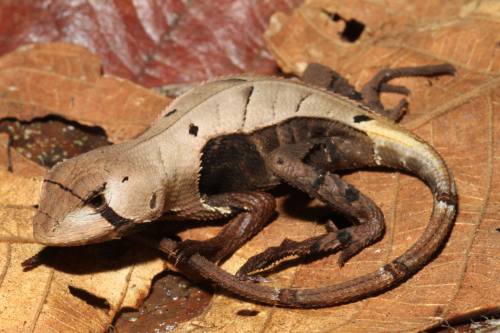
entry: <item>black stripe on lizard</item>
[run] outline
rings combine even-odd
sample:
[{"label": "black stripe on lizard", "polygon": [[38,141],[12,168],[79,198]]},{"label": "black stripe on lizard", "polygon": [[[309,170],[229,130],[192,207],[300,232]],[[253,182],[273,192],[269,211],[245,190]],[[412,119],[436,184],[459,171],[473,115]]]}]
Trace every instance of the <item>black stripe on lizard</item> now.
[{"label": "black stripe on lizard", "polygon": [[59,182],[49,179],[44,179],[43,182],[44,182],[58,186],[58,187],[74,196],[75,197],[82,201],[84,201],[84,199],[73,191],[71,188],[67,187]]},{"label": "black stripe on lizard", "polygon": [[98,210],[99,214],[104,218],[111,224],[116,228],[122,227],[123,226],[135,222],[131,219],[125,218],[116,213],[109,205],[105,204],[102,208]]}]

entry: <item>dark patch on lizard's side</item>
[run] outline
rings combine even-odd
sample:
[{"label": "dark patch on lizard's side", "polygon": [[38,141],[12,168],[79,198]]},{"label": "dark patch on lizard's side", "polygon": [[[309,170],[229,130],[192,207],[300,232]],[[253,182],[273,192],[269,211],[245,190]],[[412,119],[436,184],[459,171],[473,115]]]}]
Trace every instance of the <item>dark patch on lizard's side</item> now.
[{"label": "dark patch on lizard's side", "polygon": [[196,137],[198,133],[199,127],[192,123],[189,126],[189,134],[194,136]]},{"label": "dark patch on lizard's side", "polygon": [[213,194],[225,192],[242,191],[265,187],[270,175],[266,168],[264,160],[257,150],[256,146],[247,135],[237,134],[233,134],[209,140],[203,149],[201,165],[200,181],[199,184],[201,193],[206,194]]},{"label": "dark patch on lizard's side", "polygon": [[359,123],[368,121],[373,120],[371,117],[364,115],[357,115],[355,116],[354,116],[353,120],[355,123]]},{"label": "dark patch on lizard's side", "polygon": [[[277,148],[283,145],[305,142],[310,143],[317,143],[303,161],[321,170],[323,174],[327,171],[336,171],[340,169],[347,169],[374,164],[373,153],[373,143],[364,132],[328,119],[305,117],[296,117],[284,121],[280,123],[257,130],[249,134],[233,134],[213,138],[207,142],[202,151],[202,156],[199,186],[202,194],[213,194],[225,192],[264,189],[269,189],[279,184],[280,180],[266,166],[265,157]],[[319,176],[315,185],[320,187],[323,180]],[[356,193],[349,193],[351,200],[356,199]]]},{"label": "dark patch on lizard's side", "polygon": [[122,179],[122,183],[126,182],[130,179],[128,178],[130,177],[126,176]]},{"label": "dark patch on lizard's side", "polygon": [[45,182],[55,185],[59,187],[63,190],[69,193],[77,198],[82,201],[84,201],[84,199],[73,191],[73,190],[58,182],[48,179],[44,179],[44,183]]}]

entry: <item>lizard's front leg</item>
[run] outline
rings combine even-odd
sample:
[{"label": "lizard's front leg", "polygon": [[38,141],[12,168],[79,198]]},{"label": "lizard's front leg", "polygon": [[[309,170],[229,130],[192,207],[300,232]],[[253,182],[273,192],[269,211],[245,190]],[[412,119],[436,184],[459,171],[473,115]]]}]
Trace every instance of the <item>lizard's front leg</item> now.
[{"label": "lizard's front leg", "polygon": [[268,193],[262,192],[238,192],[234,193],[226,193],[209,196],[205,201],[209,206],[216,207],[229,207],[237,215],[228,222],[215,237],[203,241],[191,240],[183,241],[178,247],[178,252],[179,260],[185,260],[195,253],[203,255],[215,262],[225,259],[231,255],[247,241],[260,231],[263,227],[271,218],[276,206],[274,197]]},{"label": "lizard's front leg", "polygon": [[239,269],[238,274],[243,275],[265,268],[278,260],[291,255],[302,256],[329,251],[340,250],[339,264],[343,265],[347,260],[369,245],[373,243],[382,236],[384,229],[384,221],[383,214],[373,201],[359,192],[356,188],[344,181],[337,175],[317,169],[310,165],[304,163],[302,159],[315,145],[311,143],[300,143],[280,147],[273,151],[267,159],[266,163],[271,171],[288,183],[304,191],[310,195],[324,202],[336,211],[355,220],[357,225],[338,230],[329,229],[327,233],[298,242],[286,239],[280,246],[271,248],[249,259],[247,263]]}]

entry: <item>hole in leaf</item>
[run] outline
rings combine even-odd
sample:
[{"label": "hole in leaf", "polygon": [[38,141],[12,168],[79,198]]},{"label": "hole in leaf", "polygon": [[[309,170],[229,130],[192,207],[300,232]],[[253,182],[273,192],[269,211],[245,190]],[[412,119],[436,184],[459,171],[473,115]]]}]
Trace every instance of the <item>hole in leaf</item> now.
[{"label": "hole in leaf", "polygon": [[324,11],[334,22],[341,21],[345,22],[345,27],[343,31],[339,33],[341,37],[341,39],[352,43],[359,39],[364,30],[365,26],[362,22],[352,18],[348,20],[345,19],[337,13],[331,13]]},{"label": "hole in leaf", "polygon": [[212,297],[212,294],[200,286],[194,285],[180,274],[167,270],[157,275],[154,279],[150,292],[138,309],[128,308],[123,308],[119,310],[114,319],[112,324],[118,332],[166,332],[174,329],[178,324],[194,318],[204,312],[209,304]]},{"label": "hole in leaf", "polygon": [[23,156],[43,166],[50,167],[64,159],[70,158],[104,145],[110,145],[105,132],[102,128],[95,126],[86,126],[74,121],[71,121],[56,115],[45,116],[47,117],[35,118],[29,121],[21,121],[11,117],[0,119],[0,131],[9,134],[10,146]]}]

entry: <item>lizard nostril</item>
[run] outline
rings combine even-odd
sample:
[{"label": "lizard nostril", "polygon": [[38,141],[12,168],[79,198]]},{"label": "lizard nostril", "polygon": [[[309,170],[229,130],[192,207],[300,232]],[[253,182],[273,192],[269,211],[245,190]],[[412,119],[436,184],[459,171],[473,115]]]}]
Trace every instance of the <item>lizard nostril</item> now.
[{"label": "lizard nostril", "polygon": [[59,221],[55,220],[48,214],[43,211],[38,210],[33,218],[33,233],[35,240],[43,243],[45,239],[55,232],[56,229],[59,224]]}]

